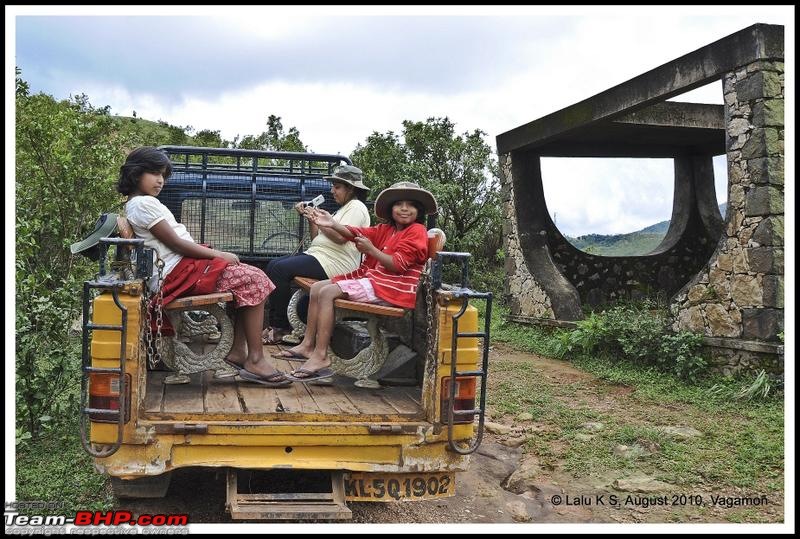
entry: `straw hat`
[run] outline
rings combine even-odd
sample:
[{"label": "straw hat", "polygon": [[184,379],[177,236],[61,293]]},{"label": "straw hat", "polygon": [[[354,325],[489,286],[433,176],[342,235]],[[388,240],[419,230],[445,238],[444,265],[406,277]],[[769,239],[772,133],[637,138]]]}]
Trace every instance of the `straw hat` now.
[{"label": "straw hat", "polygon": [[437,213],[437,204],[433,194],[422,188],[418,184],[411,182],[404,181],[396,183],[382,191],[375,200],[374,210],[377,217],[388,220],[391,215],[391,209],[394,203],[401,200],[410,200],[420,202],[425,210],[425,214],[429,215]]}]

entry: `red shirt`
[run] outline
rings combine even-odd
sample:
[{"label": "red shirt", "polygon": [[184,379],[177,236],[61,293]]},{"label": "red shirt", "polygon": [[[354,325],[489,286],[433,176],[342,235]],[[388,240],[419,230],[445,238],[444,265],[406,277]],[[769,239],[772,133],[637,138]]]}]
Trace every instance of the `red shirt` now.
[{"label": "red shirt", "polygon": [[352,272],[332,278],[332,282],[355,279],[368,278],[377,297],[394,305],[406,308],[414,308],[416,303],[416,294],[420,276],[428,257],[427,246],[427,230],[423,224],[414,223],[399,232],[393,225],[381,224],[371,227],[362,227],[346,226],[354,234],[360,234],[368,238],[374,246],[386,254],[391,255],[395,266],[400,270],[396,272],[388,269],[375,258],[368,255],[360,266]]}]

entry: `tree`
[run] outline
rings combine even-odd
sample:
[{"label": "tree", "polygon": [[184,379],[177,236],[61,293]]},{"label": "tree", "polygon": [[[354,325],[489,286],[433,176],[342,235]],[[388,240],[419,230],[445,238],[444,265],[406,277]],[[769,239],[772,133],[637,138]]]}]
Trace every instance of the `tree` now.
[{"label": "tree", "polygon": [[205,129],[198,131],[194,138],[195,145],[204,147],[215,148],[220,148],[227,147],[227,142],[222,139],[219,130],[214,130]]},{"label": "tree", "polygon": [[405,146],[394,132],[390,131],[384,134],[374,132],[367,137],[365,145],[358,144],[350,157],[354,164],[364,171],[365,182],[370,188],[370,195],[372,199],[383,189],[398,181],[411,178],[411,163]]},{"label": "tree", "polygon": [[429,118],[424,122],[403,121],[403,143],[392,131],[382,134],[375,132],[367,138],[365,145],[358,145],[351,157],[352,161],[363,170],[373,197],[382,189],[395,182],[403,180],[413,181],[432,191],[440,205],[436,223],[447,233],[448,250],[469,250],[483,263],[494,263],[501,241],[501,218],[499,198],[498,168],[491,149],[483,139],[485,133],[479,130],[456,135],[453,122],[446,118]]},{"label": "tree", "polygon": [[58,102],[46,94],[30,95],[28,85],[16,71],[16,278],[16,344],[18,416],[29,434],[35,438],[53,416],[66,410],[73,415],[76,407],[77,389],[75,382],[80,379],[80,357],[79,340],[69,337],[69,326],[80,311],[82,283],[97,269],[82,258],[71,255],[69,245],[84,236],[102,212],[110,211],[121,202],[115,188],[119,167],[132,142],[109,115],[109,107],[93,108],[84,94]]},{"label": "tree", "polygon": [[491,257],[500,245],[500,215],[498,169],[493,157],[493,151],[483,139],[486,134],[481,129],[461,135],[455,135],[453,122],[446,118],[430,118],[425,122],[403,121],[406,146],[414,172],[424,179],[421,183],[428,186],[435,195],[440,206],[438,221],[448,235],[448,243],[457,250],[483,250],[482,255]]},{"label": "tree", "polygon": [[252,149],[270,151],[288,151],[303,152],[308,151],[306,147],[301,141],[299,130],[295,127],[290,127],[288,133],[285,133],[281,118],[274,115],[270,115],[267,120],[267,130],[258,135],[245,135],[237,145],[238,135],[234,140],[233,146],[244,149]]}]

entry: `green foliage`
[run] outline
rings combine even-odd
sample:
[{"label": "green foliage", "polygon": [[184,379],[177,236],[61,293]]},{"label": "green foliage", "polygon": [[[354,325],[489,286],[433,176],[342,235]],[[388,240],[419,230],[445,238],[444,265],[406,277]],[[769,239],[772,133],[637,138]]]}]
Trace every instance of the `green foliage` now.
[{"label": "green foliage", "polygon": [[[18,500],[35,500],[64,503],[63,507],[49,508],[47,514],[54,515],[74,516],[76,510],[110,510],[114,502],[106,477],[95,470],[91,457],[83,451],[79,437],[79,429],[74,417],[72,421],[63,422],[44,433],[35,442],[30,439],[17,444],[16,475],[16,496]],[[42,514],[42,509],[32,509],[20,512],[27,514]]]},{"label": "green foliage", "polygon": [[197,146],[213,148],[219,148],[226,147],[226,143],[222,139],[219,130],[211,131],[213,130],[205,129],[196,133],[194,137],[194,142]]},{"label": "green foliage", "polygon": [[280,117],[274,115],[270,115],[267,120],[267,130],[258,135],[246,135],[239,142],[237,137],[230,145],[235,148],[262,150],[303,152],[308,151],[306,147],[302,142],[300,138],[300,134],[296,127],[290,127],[288,133],[284,133],[284,128]]},{"label": "green foliage", "polygon": [[763,368],[756,376],[752,383],[746,385],[740,389],[736,396],[738,399],[750,401],[751,400],[764,400],[768,398],[772,391],[772,384],[770,378]]},{"label": "green foliage", "polygon": [[403,179],[412,179],[410,173],[411,169],[410,162],[405,146],[394,132],[389,131],[384,134],[374,132],[367,137],[365,145],[359,144],[350,156],[354,164],[364,171],[365,182],[370,188],[370,197],[375,198],[379,192],[394,183]]},{"label": "green foliage", "polygon": [[557,356],[563,358],[566,354],[578,351],[585,354],[593,353],[596,349],[613,344],[613,339],[610,338],[610,334],[604,318],[594,313],[590,313],[586,319],[579,322],[575,330],[561,333],[558,340]]},{"label": "green foliage", "polygon": [[661,338],[661,354],[658,358],[665,368],[670,369],[681,378],[694,381],[708,369],[708,363],[699,352],[702,347],[703,339],[702,335],[683,331],[675,334],[664,334]]},{"label": "green foliage", "polygon": [[562,334],[559,340],[558,358],[577,353],[585,355],[600,354],[613,360],[622,360],[656,367],[662,371],[671,372],[686,380],[694,380],[707,370],[707,362],[700,354],[703,336],[687,332],[671,333],[668,326],[668,319],[665,309],[657,307],[649,301],[641,304],[618,305],[600,313],[590,313],[586,319],[577,322],[577,328],[571,332]]},{"label": "green foliage", "polygon": [[436,196],[439,207],[436,224],[445,231],[447,238],[446,251],[469,251],[473,256],[472,270],[487,284],[496,280],[494,272],[498,265],[497,259],[502,243],[501,208],[499,196],[498,169],[493,150],[484,140],[485,133],[479,130],[456,135],[455,124],[446,118],[429,118],[424,122],[403,121],[402,139],[391,131],[384,134],[374,133],[368,137],[365,146],[359,145],[351,156],[352,162],[364,171],[373,197],[382,189],[398,181],[413,181],[428,189]]},{"label": "green foliage", "polygon": [[108,114],[108,107],[94,108],[83,94],[60,102],[45,94],[31,95],[18,70],[16,93],[16,318],[17,404],[18,424],[35,439],[52,424],[59,421],[76,399],[75,383],[79,378],[80,352],[76,338],[69,335],[69,327],[80,311],[82,282],[91,276],[94,266],[85,260],[71,256],[68,246],[90,231],[100,214],[111,210],[121,202],[115,186],[119,163],[123,160],[131,141]]},{"label": "green foliage", "polygon": [[484,258],[475,257],[470,260],[471,265],[470,268],[469,285],[471,289],[482,291],[491,291],[496,299],[496,301],[502,298],[505,280],[505,269],[502,263],[497,263],[493,265]]},{"label": "green foliage", "polygon": [[[188,145],[191,137],[187,134],[192,130],[190,126],[185,127],[175,126],[159,120],[158,125],[162,127],[166,132],[165,134],[156,132],[152,134],[156,136],[145,136],[141,142],[142,145],[149,145],[153,146],[166,145]],[[137,132],[142,133],[147,133],[140,126]]]}]

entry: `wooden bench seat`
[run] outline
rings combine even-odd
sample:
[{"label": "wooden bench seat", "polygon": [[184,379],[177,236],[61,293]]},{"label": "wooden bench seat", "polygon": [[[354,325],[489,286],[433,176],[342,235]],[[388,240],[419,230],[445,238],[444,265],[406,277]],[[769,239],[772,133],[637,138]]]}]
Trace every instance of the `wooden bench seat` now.
[{"label": "wooden bench seat", "polygon": [[233,300],[233,294],[229,292],[222,293],[217,293],[179,298],[174,300],[164,307],[164,310],[183,310],[206,305],[211,305],[219,303],[226,303]]},{"label": "wooden bench seat", "polygon": [[[395,307],[358,302],[344,299],[335,299],[334,306],[336,307],[364,313],[397,318],[403,317],[407,309]],[[308,292],[312,286],[318,280],[304,277],[295,277],[294,282],[300,288]]]}]

